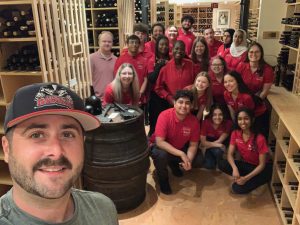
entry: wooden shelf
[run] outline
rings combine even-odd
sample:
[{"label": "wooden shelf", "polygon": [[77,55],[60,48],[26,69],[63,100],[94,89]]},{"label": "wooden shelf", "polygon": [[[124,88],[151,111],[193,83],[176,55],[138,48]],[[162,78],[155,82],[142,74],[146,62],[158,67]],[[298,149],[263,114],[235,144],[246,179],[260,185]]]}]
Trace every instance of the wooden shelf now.
[{"label": "wooden shelf", "polygon": [[300,28],[300,25],[296,25],[288,24],[283,24],[286,26],[294,28]]},{"label": "wooden shelf", "polygon": [[297,52],[299,51],[299,49],[292,47],[288,45],[284,45],[282,46],[288,48]]},{"label": "wooden shelf", "polygon": [[4,154],[2,149],[0,149],[0,160],[4,160]]},{"label": "wooden shelf", "polygon": [[0,38],[0,42],[36,42],[37,40],[37,38],[35,37],[25,37],[23,38]]},{"label": "wooden shelf", "polygon": [[101,28],[97,27],[93,27],[95,28],[87,28],[87,30],[117,30],[120,28],[116,27],[105,27]]},{"label": "wooden shelf", "polygon": [[89,8],[90,10],[101,11],[115,10],[119,9],[116,7],[108,7],[106,8]]},{"label": "wooden shelf", "polygon": [[0,75],[3,76],[7,75],[8,76],[42,76],[42,72],[40,71],[0,71]]},{"label": "wooden shelf", "polygon": [[294,212],[295,211],[295,207],[296,197],[291,191],[289,188],[289,185],[283,184],[283,187],[285,191],[287,196],[292,208],[293,208]]}]

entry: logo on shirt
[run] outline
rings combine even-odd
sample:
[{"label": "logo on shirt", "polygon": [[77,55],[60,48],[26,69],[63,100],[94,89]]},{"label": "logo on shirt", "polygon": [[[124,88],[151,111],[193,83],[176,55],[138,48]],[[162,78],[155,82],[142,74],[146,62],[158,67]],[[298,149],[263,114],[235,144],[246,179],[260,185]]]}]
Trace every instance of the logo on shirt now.
[{"label": "logo on shirt", "polygon": [[191,128],[189,127],[183,127],[182,130],[183,136],[189,136],[191,133]]}]

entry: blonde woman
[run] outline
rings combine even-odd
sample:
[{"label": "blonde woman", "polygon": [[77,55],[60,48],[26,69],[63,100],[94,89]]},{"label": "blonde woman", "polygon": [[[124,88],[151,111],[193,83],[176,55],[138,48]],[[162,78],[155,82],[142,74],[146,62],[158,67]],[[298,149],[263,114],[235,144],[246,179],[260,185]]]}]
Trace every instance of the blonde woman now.
[{"label": "blonde woman", "polygon": [[114,79],[106,88],[104,96],[104,105],[108,103],[114,103],[114,102],[123,104],[134,105],[138,105],[140,96],[139,91],[139,83],[136,71],[132,65],[128,63],[124,63],[119,67],[117,71],[116,76]]},{"label": "blonde woman", "polygon": [[190,90],[192,91],[194,98],[193,104],[192,113],[196,115],[199,121],[202,121],[204,109],[207,113],[209,110],[212,104],[212,93],[211,82],[208,73],[203,71],[198,74],[195,79],[194,84],[186,87],[185,89]]}]

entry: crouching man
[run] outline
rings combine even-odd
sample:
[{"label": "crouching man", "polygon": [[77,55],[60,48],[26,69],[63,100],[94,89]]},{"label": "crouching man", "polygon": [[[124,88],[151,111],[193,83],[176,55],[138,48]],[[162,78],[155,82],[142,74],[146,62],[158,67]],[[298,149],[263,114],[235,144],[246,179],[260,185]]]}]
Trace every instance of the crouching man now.
[{"label": "crouching man", "polygon": [[203,160],[201,153],[201,151],[197,152],[198,148],[198,143],[200,135],[200,127],[199,122],[195,116],[190,113],[193,99],[193,96],[191,92],[186,90],[178,90],[174,97],[174,107],[166,110],[161,113],[158,118],[155,130],[155,144],[151,151],[151,156],[154,162],[160,187],[162,193],[171,195],[172,191],[169,183],[167,166],[169,166],[174,176],[179,177],[184,176],[181,168],[186,171],[190,170],[192,167],[200,167]]}]

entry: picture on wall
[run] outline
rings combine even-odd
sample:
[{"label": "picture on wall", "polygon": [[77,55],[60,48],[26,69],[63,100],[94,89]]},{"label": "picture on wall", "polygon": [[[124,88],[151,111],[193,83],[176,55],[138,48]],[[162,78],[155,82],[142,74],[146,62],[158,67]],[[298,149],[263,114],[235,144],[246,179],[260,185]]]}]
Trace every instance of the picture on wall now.
[{"label": "picture on wall", "polygon": [[217,28],[229,28],[230,26],[230,10],[217,10]]}]

